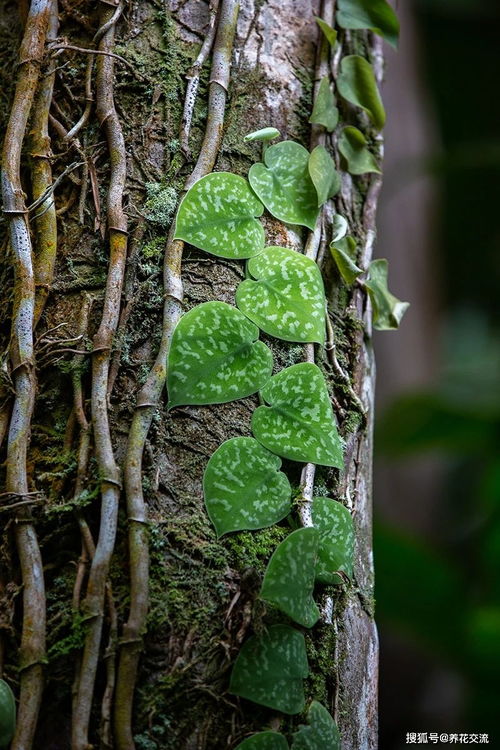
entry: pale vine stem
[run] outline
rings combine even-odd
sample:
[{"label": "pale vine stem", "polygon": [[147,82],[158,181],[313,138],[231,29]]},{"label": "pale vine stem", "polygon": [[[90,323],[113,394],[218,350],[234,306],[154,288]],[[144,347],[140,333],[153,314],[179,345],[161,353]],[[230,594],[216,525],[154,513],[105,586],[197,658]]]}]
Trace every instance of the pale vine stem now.
[{"label": "pale vine stem", "polygon": [[[34,363],[33,327],[35,303],[35,285],[32,247],[24,196],[20,174],[21,151],[40,73],[52,4],[50,0],[32,0],[20,49],[19,70],[14,97],[5,135],[2,159],[2,188],[3,208],[8,224],[15,271],[15,292],[12,316],[11,346],[10,351],[15,394],[9,429],[6,468],[6,490],[22,501],[29,491],[27,464],[27,454],[36,386]],[[23,585],[23,617],[20,653],[20,694],[16,732],[11,746],[12,750],[29,750],[32,746],[43,689],[43,667],[46,645],[46,602],[42,561],[37,537],[28,506],[22,506],[15,518],[15,538],[20,562]]]},{"label": "pale vine stem", "polygon": [[[99,534],[91,565],[83,609],[87,624],[87,629],[74,708],[72,728],[72,750],[85,750],[88,746],[88,729],[102,634],[107,576],[116,538],[118,507],[121,487],[120,472],[114,456],[108,413],[107,391],[112,342],[118,323],[127,251],[127,219],[123,209],[123,198],[126,175],[126,156],[124,138],[114,102],[113,88],[114,72],[114,57],[101,53],[96,60],[96,114],[107,138],[110,162],[110,179],[107,197],[107,216],[110,256],[101,322],[93,341],[91,398],[95,453],[100,475],[101,511]],[[109,24],[99,44],[99,51],[109,53],[113,47],[117,10],[122,8],[121,2],[112,3],[101,0],[100,25]]]},{"label": "pale vine stem", "polygon": [[[173,331],[182,313],[183,293],[181,266],[184,243],[174,239],[174,222],[167,240],[164,258],[163,278],[165,299],[163,314],[162,336],[157,357],[145,383],[139,392],[128,438],[124,476],[129,528],[128,537],[130,573],[130,607],[128,619],[123,628],[123,635],[120,641],[120,654],[116,690],[114,724],[116,750],[131,750],[135,747],[132,732],[132,707],[138,666],[148,609],[149,549],[148,543],[147,510],[142,487],[142,461],[145,443],[167,377],[167,356]],[[224,115],[230,76],[231,59],[239,5],[235,0],[222,0],[213,50],[208,99],[208,115],[205,135],[195,167],[185,183],[181,198],[196,181],[212,171],[222,142]]]}]

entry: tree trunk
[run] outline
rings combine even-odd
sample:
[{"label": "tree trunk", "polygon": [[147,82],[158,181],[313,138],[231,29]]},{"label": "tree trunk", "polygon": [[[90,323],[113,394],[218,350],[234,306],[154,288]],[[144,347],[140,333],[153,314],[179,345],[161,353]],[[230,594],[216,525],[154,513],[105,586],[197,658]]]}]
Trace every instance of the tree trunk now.
[{"label": "tree trunk", "polygon": [[[309,125],[314,90],[325,71],[334,81],[341,54],[361,53],[371,59],[380,78],[382,63],[380,44],[369,32],[341,32],[333,60],[314,20],[315,14],[333,24],[334,1],[248,0],[205,3],[200,0],[115,3],[59,0],[59,29],[55,3],[37,33],[46,38],[44,57],[19,64],[12,53],[31,29],[24,14],[13,27],[19,4],[3,0],[1,37],[4,56],[2,121],[9,122],[16,81],[33,88],[34,105],[22,94],[28,121],[9,136],[23,152],[18,165],[7,142],[4,165],[18,174],[29,204],[42,197],[28,215],[20,191],[12,204],[4,191],[5,223],[0,262],[2,350],[7,352],[0,382],[0,435],[8,482],[0,506],[4,530],[0,579],[2,676],[18,691],[31,693],[21,704],[37,733],[19,725],[12,748],[134,747],[127,723],[133,698],[132,726],[136,750],[233,748],[246,736],[267,726],[292,732],[305,717],[286,718],[228,693],[229,672],[243,641],[273,619],[257,595],[269,557],[287,533],[286,523],[256,532],[239,532],[217,540],[203,504],[202,477],[208,458],[227,438],[250,435],[250,416],[258,401],[256,396],[217,406],[167,408],[162,393],[171,328],[182,312],[210,299],[234,304],[235,290],[245,273],[243,263],[216,258],[172,240],[171,224],[179,200],[193,180],[214,169],[244,175],[260,155],[260,145],[243,141],[245,133],[271,125],[308,148],[324,140],[339,165],[336,139]],[[355,575],[352,584],[321,589],[323,618],[306,636],[311,675],[306,681],[306,697],[321,701],[338,721],[343,750],[371,750],[377,747],[377,637],[373,617],[373,573],[371,539],[371,471],[374,371],[369,303],[361,287],[343,287],[328,252],[334,213],[343,214],[357,243],[361,268],[366,268],[372,254],[379,175],[353,177],[343,171],[341,192],[325,206],[320,232],[287,226],[266,215],[266,243],[303,249],[315,242],[326,288],[333,339],[327,348],[290,344],[262,336],[273,351],[276,370],[313,357],[326,376],[345,449],[346,471],[318,466],[309,476],[298,463],[284,462],[295,494],[329,495],[353,511],[356,529]],[[337,102],[344,122],[368,122],[344,102]],[[191,83],[192,124],[183,112],[186,87],[200,73],[199,88]],[[18,410],[22,409],[26,458],[17,448]],[[32,245],[18,248],[17,234],[29,225]],[[37,596],[38,618],[30,624],[29,591]],[[30,300],[28,318],[18,323],[27,286]],[[19,331],[27,336],[28,354],[19,354]],[[45,592],[35,567],[41,554]],[[61,174],[53,195],[45,192]],[[194,62],[207,36],[201,61]],[[45,651],[43,600],[47,619]]]}]

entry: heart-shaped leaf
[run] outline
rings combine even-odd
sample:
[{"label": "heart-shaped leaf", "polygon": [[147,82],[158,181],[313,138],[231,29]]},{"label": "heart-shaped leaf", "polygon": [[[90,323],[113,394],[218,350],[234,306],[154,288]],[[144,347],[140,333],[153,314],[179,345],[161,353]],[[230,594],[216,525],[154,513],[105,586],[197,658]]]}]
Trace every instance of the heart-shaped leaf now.
[{"label": "heart-shaped leaf", "polygon": [[249,180],[252,188],[268,210],[274,216],[285,223],[304,225],[313,230],[319,212],[316,191],[309,174],[308,168],[309,152],[301,145],[292,141],[284,141],[267,148],[264,157],[264,163],[260,162],[253,165],[249,172]]},{"label": "heart-shaped leaf", "polygon": [[297,733],[293,734],[292,750],[341,750],[340,737],[336,723],[324,706],[317,701],[313,701],[309,709],[307,717],[309,726],[301,725]]},{"label": "heart-shaped leaf", "polygon": [[264,208],[251,190],[247,180],[235,174],[223,172],[216,172],[203,177],[192,186],[180,204],[176,221],[175,238],[183,240],[198,248],[217,256],[235,259],[249,258],[261,251],[264,246],[264,230],[260,222],[255,218],[262,215]]},{"label": "heart-shaped leaf", "polygon": [[358,276],[363,273],[362,269],[358,267],[354,261],[356,246],[355,240],[349,236],[343,238],[335,241],[330,244],[330,250],[340,273],[347,285],[352,285]]},{"label": "heart-shaped leaf", "polygon": [[280,131],[273,127],[266,127],[252,132],[248,134],[244,137],[244,141],[248,142],[257,141],[268,141],[280,136]]},{"label": "heart-shaped leaf", "polygon": [[365,282],[371,301],[373,309],[373,324],[375,329],[380,330],[394,330],[398,328],[401,322],[403,316],[409,306],[409,302],[402,302],[389,292],[387,279],[388,273],[388,264],[386,259],[377,259],[370,263],[368,274],[368,278]]},{"label": "heart-shaped leaf", "polygon": [[337,31],[322,19],[318,17],[314,17],[319,27],[332,48],[332,50],[335,45],[337,40]]},{"label": "heart-shaped leaf", "polygon": [[309,158],[309,172],[312,180],[317,192],[318,202],[318,206],[322,205],[339,191],[341,183],[340,176],[336,170],[334,162],[332,158],[324,146],[318,145],[313,150]]},{"label": "heart-shaped leaf", "polygon": [[16,709],[15,698],[9,685],[2,679],[0,679],[0,747],[4,748],[8,747],[15,733],[16,721]]},{"label": "heart-shaped leaf", "polygon": [[225,303],[215,301],[201,304],[182,316],[174,331],[168,357],[168,380],[169,408],[182,404],[196,405],[222,403],[245,397],[255,392],[268,381],[272,373],[273,359],[270,349],[258,339],[259,329],[235,308]]},{"label": "heart-shaped leaf", "polygon": [[260,594],[261,598],[275,605],[297,623],[306,627],[312,627],[319,618],[320,614],[312,596],[315,580],[315,573],[319,540],[318,531],[313,527],[297,529],[281,542],[271,557],[266,570]]},{"label": "heart-shaped leaf", "polygon": [[291,487],[286,475],[280,471],[281,460],[261,446],[258,441],[250,437],[238,437],[226,441],[212,455],[205,470],[203,482],[206,509],[219,537],[231,531],[252,530],[268,527],[283,519],[291,510]]},{"label": "heart-shaped leaf", "polygon": [[335,98],[331,89],[328,76],[326,76],[321,79],[317,95],[315,99],[312,113],[309,122],[313,124],[318,124],[323,126],[328,132],[332,132],[335,128],[338,122],[339,114],[336,104]]},{"label": "heart-shaped leaf", "polygon": [[318,560],[316,570],[316,580],[325,584],[336,584],[343,580],[335,573],[339,571],[344,573],[352,579],[353,560],[355,537],[353,520],[351,514],[347,508],[339,502],[323,497],[314,497],[312,505],[312,518],[315,529],[319,531],[320,539],[318,551]]},{"label": "heart-shaped leaf", "polygon": [[303,683],[309,672],[304,637],[300,632],[286,625],[273,625],[261,636],[253,636],[243,644],[233,667],[229,688],[230,692],[259,704],[290,715],[299,713],[303,710],[305,701]]},{"label": "heart-shaped leaf", "polygon": [[271,731],[264,731],[254,735],[245,740],[237,746],[236,750],[289,750],[289,747],[285,737],[281,734]]},{"label": "heart-shaped leaf", "polygon": [[395,12],[385,0],[338,0],[337,21],[340,27],[347,29],[369,29],[381,36],[395,48],[397,47],[399,31],[399,23]]},{"label": "heart-shaped leaf", "polygon": [[348,170],[351,174],[358,175],[366,173],[381,173],[374,156],[370,152],[367,147],[367,142],[363,134],[356,127],[348,126],[343,129],[339,139],[339,151],[346,160]]},{"label": "heart-shaped leaf", "polygon": [[385,111],[380,96],[372,67],[366,59],[357,55],[350,55],[343,58],[340,65],[340,72],[337,79],[337,88],[343,98],[366,111],[377,129],[381,130],[385,123]]},{"label": "heart-shaped leaf", "polygon": [[323,343],[325,335],[325,303],[324,288],[321,273],[316,263],[302,254],[288,248],[270,247],[248,262],[248,271],[255,279],[248,278],[239,285],[236,294],[236,302],[240,310],[266,333],[286,341]]},{"label": "heart-shaped leaf", "polygon": [[270,406],[260,406],[254,412],[252,418],[252,430],[255,436],[265,447],[283,457],[296,461],[343,468],[342,442],[338,434],[327,388],[321,370],[313,363],[300,363],[284,369],[272,378],[261,391],[262,397]]}]

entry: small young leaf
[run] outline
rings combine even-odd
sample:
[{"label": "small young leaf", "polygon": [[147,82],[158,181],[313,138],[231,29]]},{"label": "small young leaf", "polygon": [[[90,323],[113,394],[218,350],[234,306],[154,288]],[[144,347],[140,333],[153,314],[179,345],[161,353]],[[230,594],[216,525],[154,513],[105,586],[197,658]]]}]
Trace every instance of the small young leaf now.
[{"label": "small young leaf", "polygon": [[236,303],[241,311],[264,331],[268,334],[287,341],[324,343],[325,333],[325,305],[324,288],[321,273],[316,263],[302,254],[288,248],[269,247],[248,262],[248,273],[255,278],[248,278],[239,285],[236,294]]},{"label": "small young leaf", "polygon": [[270,406],[260,406],[254,412],[252,418],[252,430],[255,436],[265,447],[284,458],[305,463],[311,463],[342,468],[343,464],[342,442],[337,431],[329,395],[323,375],[318,367],[311,363],[300,363],[284,369],[274,376],[261,391],[261,396]]},{"label": "small young leaf", "polygon": [[307,718],[309,726],[301,725],[297,733],[293,734],[292,750],[341,750],[340,737],[336,723],[327,710],[319,702],[313,701],[309,709]]},{"label": "small young leaf", "polygon": [[377,129],[381,130],[385,123],[385,112],[376,82],[372,67],[368,61],[359,55],[350,55],[343,58],[341,62],[337,83],[338,90],[343,98],[366,111],[372,120]]},{"label": "small young leaf", "polygon": [[356,127],[348,126],[343,129],[339,139],[339,151],[346,160],[348,170],[351,174],[358,175],[372,172],[381,174],[380,170],[374,157],[367,148],[367,143],[363,134]]},{"label": "small young leaf", "polygon": [[253,735],[239,744],[235,750],[289,750],[289,747],[285,737],[281,734],[271,731],[265,731]]},{"label": "small young leaf", "polygon": [[271,214],[283,222],[301,225],[313,229],[319,212],[316,191],[309,174],[308,168],[309,152],[301,145],[292,141],[283,141],[268,148],[264,155],[264,163],[260,162],[251,166],[249,173],[249,180],[252,188]]},{"label": "small young leaf", "polygon": [[362,269],[358,267],[354,261],[356,247],[354,239],[350,235],[330,244],[330,250],[339,271],[346,284],[352,285],[358,276],[363,273]]},{"label": "small young leaf", "polygon": [[229,691],[234,694],[278,711],[291,715],[299,713],[303,710],[305,701],[303,683],[309,672],[304,637],[300,632],[286,625],[273,625],[261,637],[253,636],[243,644],[234,664],[231,677]]},{"label": "small young leaf", "polygon": [[214,172],[198,180],[187,193],[179,207],[176,221],[175,238],[183,240],[198,248],[217,256],[235,259],[249,258],[261,251],[264,246],[264,230],[260,222],[255,218],[262,215],[264,207],[255,196],[246,180],[235,174],[223,172]]},{"label": "small young leaf", "polygon": [[375,329],[380,330],[394,330],[398,328],[402,318],[409,306],[409,302],[403,302],[396,298],[389,292],[387,283],[388,269],[388,264],[386,259],[378,259],[371,262],[368,271],[368,279],[364,282],[372,303],[373,311],[373,324]]},{"label": "small young leaf", "polygon": [[335,214],[333,218],[332,227],[332,243],[338,242],[343,239],[346,235],[348,230],[348,224],[347,220],[343,216],[339,214]]},{"label": "small young leaf", "polygon": [[332,50],[335,45],[337,40],[337,31],[322,19],[318,17],[314,17],[319,27],[332,48]]},{"label": "small young leaf", "polygon": [[317,622],[320,614],[312,596],[315,580],[315,576],[319,539],[319,532],[315,529],[310,527],[297,529],[281,542],[271,557],[266,570],[260,594],[261,598],[275,605],[297,623],[310,628]]},{"label": "small young leaf", "polygon": [[318,145],[313,150],[309,158],[309,173],[317,191],[318,202],[318,206],[322,205],[339,191],[341,182],[340,176],[336,170],[334,162],[332,158],[324,146]]},{"label": "small young leaf", "polygon": [[385,0],[338,0],[337,24],[341,27],[347,29],[369,29],[383,37],[388,43],[397,48],[399,29],[399,23],[395,12]]},{"label": "small young leaf", "polygon": [[318,552],[318,560],[316,570],[316,580],[325,584],[337,584],[342,580],[335,572],[340,571],[352,578],[353,561],[355,537],[353,520],[351,514],[347,508],[339,502],[323,497],[314,497],[312,507],[312,517],[314,528],[318,530],[320,537]]},{"label": "small young leaf", "polygon": [[197,405],[223,403],[248,396],[260,389],[269,379],[272,373],[273,361],[271,350],[262,342],[258,341],[259,329],[235,308],[223,302],[214,301],[200,304],[182,316],[174,331],[168,357],[168,382],[169,408],[180,405]]},{"label": "small young leaf", "polygon": [[239,437],[228,440],[219,447],[210,458],[204,474],[203,483],[205,502],[208,514],[215,527],[218,537],[232,531],[261,529],[272,525],[283,519],[291,510],[291,488],[287,476],[280,470],[281,460],[267,450],[251,437]]},{"label": "small young leaf", "polygon": [[244,136],[244,141],[248,142],[257,141],[268,141],[280,136],[280,131],[273,127],[268,127],[252,132]]},{"label": "small young leaf", "polygon": [[314,102],[313,110],[309,122],[313,124],[322,125],[328,132],[332,132],[335,128],[338,122],[339,114],[336,104],[335,98],[331,90],[328,76],[324,76],[321,80],[316,98]]},{"label": "small young leaf", "polygon": [[4,748],[8,747],[15,733],[16,721],[16,708],[15,699],[11,689],[7,682],[0,678],[0,748]]}]

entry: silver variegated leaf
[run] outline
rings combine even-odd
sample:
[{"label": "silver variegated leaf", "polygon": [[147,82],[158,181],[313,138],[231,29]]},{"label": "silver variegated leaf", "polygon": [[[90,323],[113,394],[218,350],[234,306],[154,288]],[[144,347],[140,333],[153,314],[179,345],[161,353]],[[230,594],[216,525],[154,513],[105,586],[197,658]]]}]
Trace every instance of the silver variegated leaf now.
[{"label": "silver variegated leaf", "polygon": [[348,509],[340,503],[331,499],[323,497],[314,497],[312,505],[312,519],[314,528],[318,530],[320,537],[316,570],[316,580],[325,584],[334,584],[341,583],[342,579],[336,572],[345,573],[348,577],[352,578],[355,537],[353,518]]},{"label": "silver variegated leaf", "polygon": [[309,709],[307,717],[309,726],[303,725],[300,726],[298,732],[293,735],[292,750],[341,750],[340,737],[336,723],[324,706],[317,701],[313,701]]}]

